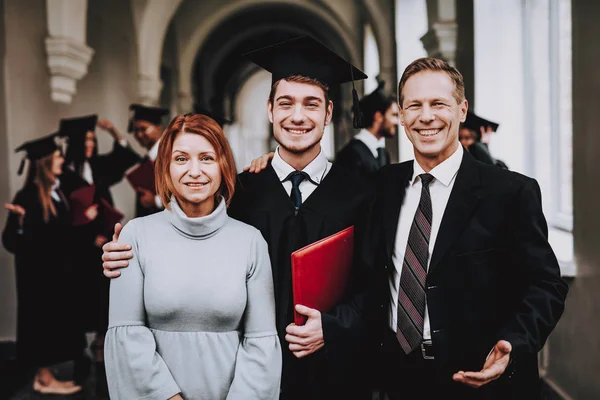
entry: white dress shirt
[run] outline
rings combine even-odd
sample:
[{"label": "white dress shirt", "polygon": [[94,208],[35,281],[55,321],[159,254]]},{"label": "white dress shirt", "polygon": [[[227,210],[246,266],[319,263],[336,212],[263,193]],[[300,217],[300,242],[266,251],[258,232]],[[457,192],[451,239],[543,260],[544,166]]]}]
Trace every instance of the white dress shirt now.
[{"label": "white dress shirt", "polygon": [[[300,183],[299,188],[303,202],[311,195],[327,174],[331,170],[332,163],[328,161],[321,149],[317,157],[306,166],[302,171],[307,173],[311,180],[305,179]],[[295,171],[295,169],[283,160],[279,154],[279,147],[277,147],[271,164],[288,195],[290,195],[292,188],[292,182],[289,180],[285,180],[291,172]]]},{"label": "white dress shirt", "polygon": [[86,159],[83,164],[82,173],[82,177],[87,183],[91,185],[94,184],[93,175],[92,169],[89,162]]},{"label": "white dress shirt", "polygon": [[158,153],[158,149],[160,142],[160,138],[151,148],[148,152],[147,154],[148,158],[152,161],[156,161],[156,160]]},{"label": "white dress shirt", "polygon": [[358,134],[353,137],[358,140],[359,140],[365,144],[369,149],[376,159],[378,155],[377,148],[385,148],[385,138],[377,139],[372,133],[367,130],[363,128]]},{"label": "white dress shirt", "polygon": [[60,196],[57,190],[60,188],[60,181],[57,177],[51,189],[51,197],[56,201],[60,203],[61,202],[63,202],[63,198]]},{"label": "white dress shirt", "polygon": [[[395,268],[392,273],[392,277],[389,283],[390,287],[390,308],[389,323],[392,330],[397,331],[398,290],[400,283],[400,277],[410,229],[420,201],[422,185],[418,175],[425,173],[423,169],[415,160],[413,164],[413,175],[406,190],[400,213],[392,258]],[[442,218],[458,172],[463,156],[463,148],[460,144],[454,154],[434,168],[429,172],[435,179],[430,183],[429,188],[432,204],[432,225],[430,234],[428,267],[433,253]],[[426,304],[424,323],[423,337],[426,341],[431,338],[430,324],[427,305]]]}]

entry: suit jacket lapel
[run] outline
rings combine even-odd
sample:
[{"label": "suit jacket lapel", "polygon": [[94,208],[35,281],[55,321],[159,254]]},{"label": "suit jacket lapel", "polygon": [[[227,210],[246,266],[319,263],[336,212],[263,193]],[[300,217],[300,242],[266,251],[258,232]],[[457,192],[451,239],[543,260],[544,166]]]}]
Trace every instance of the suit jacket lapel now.
[{"label": "suit jacket lapel", "polygon": [[470,218],[479,200],[476,190],[480,185],[479,165],[465,150],[458,173],[443,216],[430,263],[428,274],[431,274],[453,243],[463,229]]},{"label": "suit jacket lapel", "polygon": [[402,206],[406,190],[413,173],[413,161],[392,166],[396,169],[393,174],[391,179],[386,180],[386,188],[383,192],[383,213],[384,231],[386,247],[386,254],[388,259],[391,257],[394,247],[395,240],[401,206]]}]

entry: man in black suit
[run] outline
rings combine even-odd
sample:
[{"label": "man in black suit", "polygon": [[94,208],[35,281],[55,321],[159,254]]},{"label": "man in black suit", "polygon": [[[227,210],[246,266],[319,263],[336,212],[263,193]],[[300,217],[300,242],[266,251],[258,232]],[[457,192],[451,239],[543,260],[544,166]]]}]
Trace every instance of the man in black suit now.
[{"label": "man in black suit", "polygon": [[383,87],[385,82],[381,81],[377,89],[360,100],[360,109],[363,115],[365,127],[348,143],[337,154],[335,162],[340,165],[360,176],[369,177],[380,168],[390,163],[390,156],[385,146],[385,138],[391,138],[395,136],[397,131],[399,110],[395,97],[384,92]]},{"label": "man in black suit", "polygon": [[468,106],[461,74],[445,62],[430,57],[415,61],[406,68],[399,84],[400,121],[414,147],[415,160],[386,167],[378,172],[376,200],[370,220],[369,243],[365,243],[362,260],[373,268],[374,290],[366,317],[370,319],[372,352],[377,358],[379,383],[391,399],[540,399],[540,390],[536,356],[563,312],[567,286],[560,276],[559,266],[547,239],[547,225],[542,212],[540,190],[536,180],[475,161],[458,142],[458,130],[466,115]]}]

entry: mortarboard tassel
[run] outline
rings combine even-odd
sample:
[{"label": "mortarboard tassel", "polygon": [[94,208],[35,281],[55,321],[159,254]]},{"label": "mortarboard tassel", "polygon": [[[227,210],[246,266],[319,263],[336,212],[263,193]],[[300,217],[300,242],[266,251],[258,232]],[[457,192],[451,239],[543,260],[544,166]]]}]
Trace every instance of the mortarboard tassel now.
[{"label": "mortarboard tassel", "polygon": [[353,71],[353,67],[351,64],[350,66],[352,82],[352,90],[353,104],[352,108],[353,112],[353,125],[355,129],[360,129],[364,127],[363,115],[360,109],[358,95],[354,83]]},{"label": "mortarboard tassel", "polygon": [[19,176],[22,175],[24,169],[26,158],[26,156],[23,156],[18,170],[18,174]]}]

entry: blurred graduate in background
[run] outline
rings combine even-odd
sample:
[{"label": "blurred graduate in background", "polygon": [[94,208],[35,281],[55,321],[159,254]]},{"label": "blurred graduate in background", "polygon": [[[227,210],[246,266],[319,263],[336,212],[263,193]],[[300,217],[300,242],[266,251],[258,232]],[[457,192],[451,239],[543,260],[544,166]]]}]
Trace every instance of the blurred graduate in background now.
[{"label": "blurred graduate in background", "polygon": [[[60,187],[59,177],[62,173],[64,161],[61,151],[55,142],[56,134],[28,142],[19,147],[16,151],[25,151],[29,164],[25,183],[12,202],[4,205],[10,212],[2,236],[2,243],[7,250],[15,255],[18,310],[17,325],[17,360],[20,366],[34,370],[33,389],[38,393],[70,395],[81,391],[82,387],[73,381],[62,381],[57,379],[51,369],[52,365],[71,360],[81,360],[85,341],[84,330],[77,313],[77,290],[73,287],[74,261],[71,250],[67,246],[70,242],[71,227],[68,201]],[[24,159],[19,170],[23,171]]]},{"label": "blurred graduate in background", "polygon": [[465,122],[461,126],[459,132],[459,139],[462,144],[476,160],[489,164],[495,165],[504,169],[508,169],[508,166],[502,161],[494,158],[491,154],[488,146],[491,140],[492,133],[497,131],[499,124],[485,119],[478,116],[474,113],[468,110]]}]

